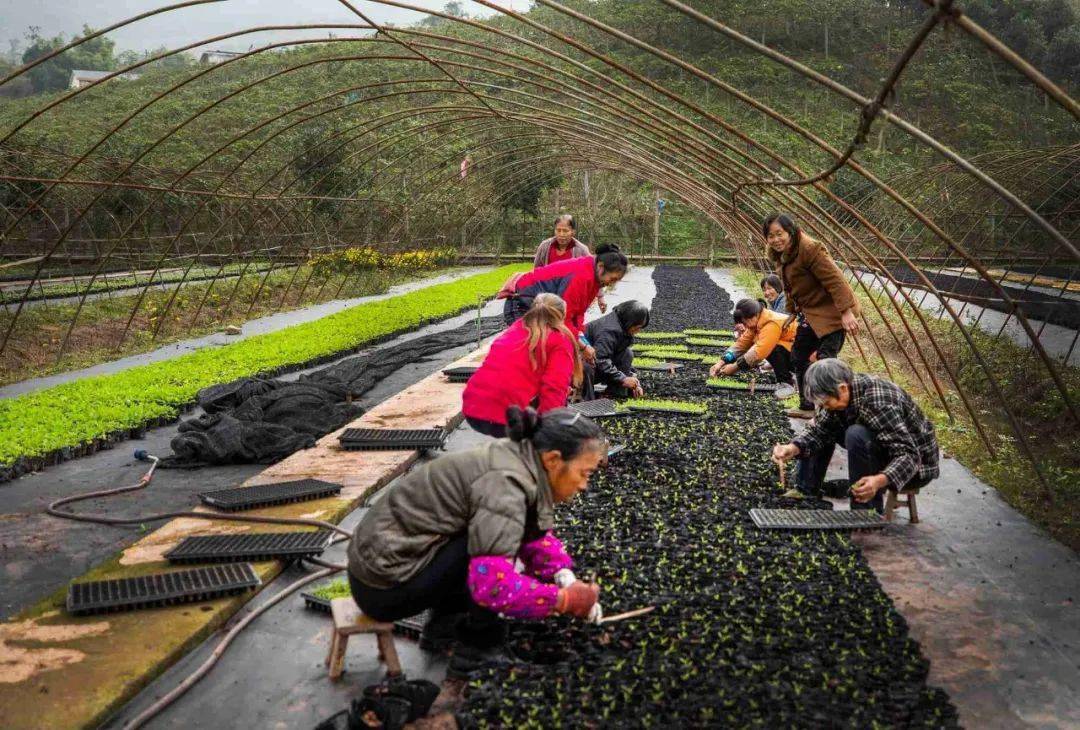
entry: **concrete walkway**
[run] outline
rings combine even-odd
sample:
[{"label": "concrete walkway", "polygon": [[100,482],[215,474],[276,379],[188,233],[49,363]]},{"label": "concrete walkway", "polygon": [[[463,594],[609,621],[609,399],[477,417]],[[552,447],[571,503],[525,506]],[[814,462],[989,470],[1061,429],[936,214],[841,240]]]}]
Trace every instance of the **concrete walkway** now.
[{"label": "concrete walkway", "polygon": [[130,368],[170,359],[206,347],[217,347],[241,341],[250,337],[275,331],[294,325],[319,319],[357,305],[380,300],[487,271],[491,267],[466,267],[454,271],[393,286],[383,294],[332,301],[292,311],[283,312],[248,321],[243,326],[242,334],[234,336],[217,333],[169,344],[151,352],[138,354],[85,368],[45,377],[26,380],[0,388],[0,398],[8,398],[90,376],[116,373]]},{"label": "concrete walkway", "polygon": [[[1080,728],[1080,558],[1006,503],[994,489],[986,485],[953,458],[941,458],[941,476],[918,496],[920,523],[909,524],[906,510],[898,510],[896,523],[880,532],[853,536],[931,662],[929,682],[946,690],[959,710],[962,725],[969,728]],[[846,478],[846,451],[837,448],[827,478]],[[837,509],[848,509],[847,501],[834,500]],[[792,420],[794,430],[802,430],[805,422]]]}]

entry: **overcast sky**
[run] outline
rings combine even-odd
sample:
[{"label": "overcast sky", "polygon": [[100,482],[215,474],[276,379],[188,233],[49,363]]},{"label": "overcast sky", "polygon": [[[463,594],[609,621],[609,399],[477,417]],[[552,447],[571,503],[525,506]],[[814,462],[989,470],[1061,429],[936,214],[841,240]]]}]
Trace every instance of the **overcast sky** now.
[{"label": "overcast sky", "polygon": [[[120,50],[143,50],[166,46],[173,48],[205,38],[259,25],[334,23],[356,23],[361,21],[337,0],[225,0],[216,3],[177,10],[132,24],[110,34]],[[51,36],[61,32],[69,36],[78,34],[84,23],[99,29],[155,8],[178,4],[182,0],[0,0],[0,52],[7,53],[9,38],[22,40],[29,26],[39,26],[43,35]],[[391,22],[401,25],[423,18],[417,13],[362,0],[356,0],[353,5],[377,22]],[[293,37],[286,33],[263,33],[213,44],[214,48],[245,50],[258,38],[261,43]],[[431,9],[442,9],[447,0],[403,0],[413,5]],[[528,8],[529,0],[495,0],[501,5],[522,11]],[[482,6],[466,1],[465,9],[471,16],[490,13]]]}]

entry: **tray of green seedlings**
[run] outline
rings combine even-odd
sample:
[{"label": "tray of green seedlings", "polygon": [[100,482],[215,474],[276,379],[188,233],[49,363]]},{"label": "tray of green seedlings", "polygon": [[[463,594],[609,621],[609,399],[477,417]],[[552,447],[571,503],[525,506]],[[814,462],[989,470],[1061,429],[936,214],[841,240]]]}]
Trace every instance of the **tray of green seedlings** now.
[{"label": "tray of green seedlings", "polygon": [[672,372],[682,367],[682,363],[675,363],[649,357],[635,357],[633,361],[633,368],[636,370],[641,370],[659,372]]},{"label": "tray of green seedlings", "polygon": [[351,597],[351,590],[347,579],[339,578],[311,590],[301,593],[306,608],[325,613],[331,613],[331,600],[341,597]]},{"label": "tray of green seedlings", "polygon": [[623,405],[631,411],[644,412],[649,412],[681,415],[704,416],[708,411],[707,404],[676,400],[656,399],[636,399]]},{"label": "tray of green seedlings", "polygon": [[636,340],[683,340],[687,336],[683,333],[677,332],[641,332],[634,336]]},{"label": "tray of green seedlings", "polygon": [[695,337],[726,338],[734,338],[735,334],[733,330],[721,329],[687,329],[682,331],[684,335]]},{"label": "tray of green seedlings", "polygon": [[728,377],[711,377],[705,383],[711,388],[725,390],[744,391],[754,393],[773,393],[776,389],[778,385],[770,383],[768,384]]},{"label": "tray of green seedlings", "polygon": [[689,351],[689,346],[682,343],[676,343],[661,342],[657,343],[650,343],[634,346],[634,352],[665,351]]},{"label": "tray of green seedlings", "polygon": [[727,348],[734,344],[734,340],[730,339],[718,339],[702,337],[690,337],[686,339],[686,343],[691,346],[704,347]]},{"label": "tray of green seedlings", "polygon": [[694,353],[678,350],[657,350],[646,353],[650,358],[654,358],[662,360],[669,360],[691,362],[706,362],[710,365],[718,359],[714,356],[704,356],[699,353]]}]

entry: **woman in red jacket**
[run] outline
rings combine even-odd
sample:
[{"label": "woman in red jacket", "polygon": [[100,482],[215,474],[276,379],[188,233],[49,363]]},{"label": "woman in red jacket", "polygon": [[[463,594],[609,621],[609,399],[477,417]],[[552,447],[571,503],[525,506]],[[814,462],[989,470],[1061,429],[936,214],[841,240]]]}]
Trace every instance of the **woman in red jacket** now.
[{"label": "woman in red jacket", "polygon": [[564,300],[566,305],[566,325],[576,339],[584,330],[584,314],[603,287],[612,285],[622,279],[628,268],[628,259],[616,245],[603,244],[597,247],[595,255],[562,260],[513,278],[499,295],[507,298],[503,313],[508,325],[524,316],[537,296],[543,293],[556,294]]},{"label": "woman in red jacket", "polygon": [[581,381],[582,368],[577,356],[574,337],[564,323],[566,316],[566,303],[556,294],[542,293],[535,297],[529,310],[493,342],[481,367],[469,380],[463,395],[463,413],[472,428],[483,434],[500,438],[506,436],[506,411],[509,406],[527,407],[537,398],[539,414],[565,405],[571,383]]}]

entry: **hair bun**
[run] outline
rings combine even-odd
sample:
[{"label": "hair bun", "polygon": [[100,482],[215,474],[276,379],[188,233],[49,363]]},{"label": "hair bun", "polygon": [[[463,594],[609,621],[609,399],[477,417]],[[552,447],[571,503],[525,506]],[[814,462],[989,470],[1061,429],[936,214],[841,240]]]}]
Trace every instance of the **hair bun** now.
[{"label": "hair bun", "polygon": [[512,404],[506,411],[508,436],[514,443],[530,439],[539,429],[542,421],[536,410],[531,407],[524,409]]},{"label": "hair bun", "polygon": [[595,250],[595,255],[600,255],[608,253],[619,253],[621,250],[618,245],[605,243],[597,246]]}]

